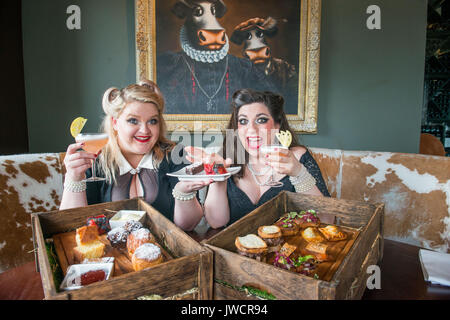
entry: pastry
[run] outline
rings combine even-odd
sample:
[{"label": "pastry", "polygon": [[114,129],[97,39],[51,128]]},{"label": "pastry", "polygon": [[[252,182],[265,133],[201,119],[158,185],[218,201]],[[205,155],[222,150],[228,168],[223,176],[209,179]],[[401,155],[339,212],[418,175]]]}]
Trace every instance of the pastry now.
[{"label": "pastry", "polygon": [[276,225],[280,228],[283,236],[290,236],[295,235],[298,233],[300,229],[298,225],[294,222],[294,218],[288,215],[279,219],[275,224]]},{"label": "pastry", "polygon": [[76,240],[77,246],[79,246],[90,243],[95,240],[98,240],[98,236],[99,236],[98,230],[96,226],[84,226],[76,229]]},{"label": "pastry", "polygon": [[204,169],[203,163],[199,162],[195,163],[194,163],[185,167],[185,170],[186,174],[190,175],[194,175],[199,173],[203,171]]},{"label": "pastry", "polygon": [[301,227],[299,228],[315,227],[319,227],[320,223],[320,220],[315,210],[310,209],[310,210],[305,211],[301,211],[298,213],[296,213],[294,220],[296,224],[297,224]]},{"label": "pastry", "polygon": [[130,256],[134,253],[136,249],[145,243],[153,243],[155,240],[153,236],[147,228],[141,228],[139,229],[134,231],[129,234],[127,241],[127,249]]},{"label": "pastry", "polygon": [[136,220],[128,220],[123,227],[124,227],[124,229],[130,233],[143,227],[142,223]]},{"label": "pastry", "polygon": [[76,230],[76,240],[77,246],[73,250],[75,261],[76,259],[79,263],[85,259],[90,259],[99,258],[104,255],[105,244],[100,241],[98,237],[98,231],[96,226],[84,226]]},{"label": "pastry", "polygon": [[267,244],[261,238],[254,234],[250,234],[243,237],[236,237],[235,241],[235,245],[237,249],[239,254],[246,256],[250,258],[253,258],[259,261],[264,260],[266,254],[268,250]]},{"label": "pastry", "polygon": [[260,226],[258,229],[258,236],[267,244],[268,248],[268,252],[278,251],[283,241],[282,233],[280,228],[278,226],[272,225],[270,226]]},{"label": "pastry", "polygon": [[96,226],[100,235],[109,232],[111,229],[108,219],[107,218],[104,214],[93,217],[91,217],[87,218],[87,225],[90,226]]},{"label": "pastry", "polygon": [[112,247],[120,249],[125,249],[127,242],[128,235],[131,234],[125,228],[121,227],[117,227],[108,232],[107,237],[108,241],[109,240]]},{"label": "pastry", "polygon": [[327,225],[329,226],[323,228],[319,228],[319,230],[325,238],[329,241],[336,241],[345,240],[347,237],[347,235],[343,232],[339,230],[339,228],[333,225]]},{"label": "pastry", "polygon": [[324,240],[324,239],[319,232],[316,227],[309,227],[302,231],[302,235],[304,239],[308,242],[323,242]]},{"label": "pastry", "polygon": [[227,172],[227,171],[223,164],[219,164],[215,163],[213,167],[213,170],[215,174],[226,174]]},{"label": "pastry", "polygon": [[205,172],[207,175],[224,174],[228,172],[227,171],[223,164],[217,163],[213,163],[211,164],[203,164]]},{"label": "pastry", "polygon": [[131,259],[134,270],[137,271],[145,269],[161,263],[163,262],[163,258],[160,247],[152,243],[144,243],[136,249]]}]

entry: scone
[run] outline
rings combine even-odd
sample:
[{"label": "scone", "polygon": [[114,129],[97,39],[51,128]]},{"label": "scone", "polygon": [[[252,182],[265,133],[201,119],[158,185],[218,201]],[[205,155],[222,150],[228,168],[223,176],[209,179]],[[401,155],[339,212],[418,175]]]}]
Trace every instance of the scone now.
[{"label": "scone", "polygon": [[131,259],[132,265],[135,271],[142,270],[154,266],[163,262],[163,257],[160,247],[152,243],[144,243],[136,249]]},{"label": "scone", "polygon": [[130,233],[127,239],[127,249],[130,256],[132,256],[136,249],[145,243],[152,243],[156,242],[153,236],[147,228],[141,228],[139,229],[134,231]]}]

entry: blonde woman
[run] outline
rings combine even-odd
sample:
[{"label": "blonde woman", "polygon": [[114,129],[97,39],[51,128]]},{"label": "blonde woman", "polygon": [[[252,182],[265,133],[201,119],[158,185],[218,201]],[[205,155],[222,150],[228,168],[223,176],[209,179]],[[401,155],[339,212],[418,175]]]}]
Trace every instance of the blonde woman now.
[{"label": "blonde woman", "polygon": [[[67,172],[65,177],[64,190],[60,210],[98,203],[142,197],[146,201],[184,230],[193,230],[202,217],[202,209],[196,196],[197,191],[210,183],[210,181],[188,182],[180,182],[175,178],[170,177],[165,174],[176,171],[187,165],[182,156],[182,148],[175,148],[175,144],[165,137],[166,129],[163,117],[164,99],[157,85],[147,79],[138,84],[132,84],[123,89],[111,88],[106,91],[103,97],[103,109],[106,114],[102,123],[102,130],[109,135],[109,142],[98,156],[84,151],[77,151],[83,147],[83,143],[75,143],[68,146],[64,162]],[[90,169],[92,160],[97,162],[97,176],[105,177],[105,181],[89,182],[82,181],[93,174]]]}]

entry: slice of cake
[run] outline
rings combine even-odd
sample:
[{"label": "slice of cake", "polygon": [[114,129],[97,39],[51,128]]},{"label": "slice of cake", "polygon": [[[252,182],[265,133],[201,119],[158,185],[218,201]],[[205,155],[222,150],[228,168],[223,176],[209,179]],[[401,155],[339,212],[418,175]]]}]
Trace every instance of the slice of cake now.
[{"label": "slice of cake", "polygon": [[75,259],[79,262],[81,262],[85,259],[90,259],[101,258],[104,254],[105,244],[99,240],[98,230],[96,226],[84,226],[76,230],[76,240],[77,246],[73,250]]},{"label": "slice of cake", "polygon": [[203,171],[204,169],[203,163],[199,162],[200,163],[194,163],[185,167],[185,170],[186,174],[190,175],[194,175]]}]

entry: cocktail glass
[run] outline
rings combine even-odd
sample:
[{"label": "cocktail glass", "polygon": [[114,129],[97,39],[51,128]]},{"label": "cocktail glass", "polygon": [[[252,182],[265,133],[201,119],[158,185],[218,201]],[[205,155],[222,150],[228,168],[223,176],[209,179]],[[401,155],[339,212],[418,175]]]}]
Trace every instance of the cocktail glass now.
[{"label": "cocktail glass", "polygon": [[[84,142],[83,150],[87,152],[92,153],[98,155],[101,150],[107,143],[109,138],[107,133],[81,133],[77,135],[75,139],[77,143]],[[96,176],[95,163],[95,159],[92,163],[92,176],[93,177],[83,180],[87,182],[91,182],[105,180],[105,178],[99,177]]]},{"label": "cocktail glass", "polygon": [[[271,145],[267,145],[261,146],[260,151],[261,152],[263,156],[269,153],[275,152],[277,148],[279,151],[280,149],[284,150],[288,150],[288,148],[284,146],[277,144],[273,144]],[[275,181],[273,175],[274,171],[272,166],[271,168],[271,178],[263,185],[274,187],[282,187],[283,183],[279,181]]]}]

